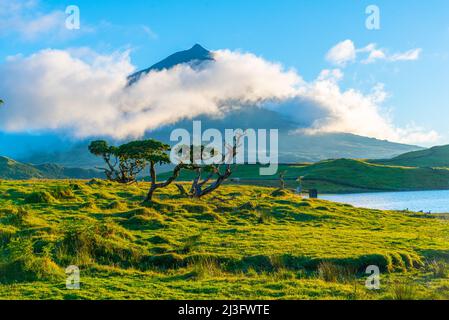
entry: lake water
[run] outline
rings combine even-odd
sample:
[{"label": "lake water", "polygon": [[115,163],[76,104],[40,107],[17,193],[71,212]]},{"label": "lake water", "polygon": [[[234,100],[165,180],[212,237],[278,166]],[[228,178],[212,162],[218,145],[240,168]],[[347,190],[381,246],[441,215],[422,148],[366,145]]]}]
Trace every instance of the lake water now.
[{"label": "lake water", "polygon": [[357,207],[387,210],[403,210],[407,209],[411,211],[420,211],[436,213],[449,213],[449,190],[445,190],[441,191],[392,192],[374,193],[355,194],[333,195],[320,195],[319,198],[321,199],[350,204]]}]

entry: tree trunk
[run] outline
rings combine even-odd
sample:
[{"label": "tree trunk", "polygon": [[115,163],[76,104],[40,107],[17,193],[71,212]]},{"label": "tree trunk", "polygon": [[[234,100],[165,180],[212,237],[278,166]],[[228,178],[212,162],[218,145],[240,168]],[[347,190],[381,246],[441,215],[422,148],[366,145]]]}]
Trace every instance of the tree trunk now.
[{"label": "tree trunk", "polygon": [[156,182],[157,176],[156,178],[155,164],[152,160],[150,163],[150,170],[151,186],[147,195],[144,201],[145,202],[149,202],[151,201],[155,190],[157,189]]},{"label": "tree trunk", "polygon": [[226,170],[224,174],[220,174],[220,173],[217,169],[215,172],[218,176],[218,178],[210,185],[203,190],[202,187],[206,181],[207,182],[211,178],[210,176],[202,183],[198,184],[192,196],[195,198],[200,198],[207,195],[211,193],[221,186],[222,183],[226,181],[227,178],[232,175],[231,166],[227,164]]},{"label": "tree trunk", "polygon": [[182,168],[182,165],[177,165],[174,170],[172,176],[168,178],[165,182],[161,183],[157,183],[157,179],[155,167],[155,163],[154,162],[150,162],[150,168],[151,186],[147,195],[143,203],[147,202],[151,202],[153,197],[154,193],[157,189],[166,187],[176,180],[179,176],[180,172]]},{"label": "tree trunk", "polygon": [[187,191],[185,189],[181,184],[175,184],[175,185],[178,189],[180,193],[180,194],[185,196],[188,195]]},{"label": "tree trunk", "polygon": [[155,191],[156,189],[158,189],[153,186],[152,185],[144,201],[145,202],[151,202]]}]

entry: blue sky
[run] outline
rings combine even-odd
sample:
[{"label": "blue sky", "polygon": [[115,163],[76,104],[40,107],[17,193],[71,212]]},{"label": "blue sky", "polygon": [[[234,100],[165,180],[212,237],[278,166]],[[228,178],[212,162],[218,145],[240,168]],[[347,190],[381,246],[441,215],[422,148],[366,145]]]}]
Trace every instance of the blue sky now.
[{"label": "blue sky", "polygon": [[[435,130],[441,136],[436,140],[421,144],[449,143],[449,130],[446,122],[449,117],[449,2],[445,0],[432,0],[428,1],[412,0],[381,1],[339,0],[306,1],[292,0],[275,1],[267,0],[167,0],[91,1],[87,0],[67,1],[52,0],[35,2],[29,11],[21,12],[23,23],[53,12],[63,12],[68,5],[76,5],[80,8],[81,29],[59,34],[47,29],[27,37],[23,24],[12,24],[0,31],[0,64],[9,56],[20,54],[27,56],[45,48],[62,49],[84,47],[106,54],[119,50],[131,49],[131,63],[138,68],[145,68],[176,51],[187,49],[197,42],[209,49],[227,49],[253,53],[269,61],[281,62],[286,68],[294,68],[307,81],[313,81],[323,69],[338,68],[345,74],[340,83],[342,90],[353,88],[367,93],[377,84],[382,83],[389,97],[381,106],[390,110],[394,124],[400,128],[415,124],[425,130]],[[378,49],[390,56],[416,49],[421,50],[419,58],[408,61],[380,59],[374,63],[363,63],[363,54],[357,55],[357,60],[342,66],[336,66],[326,59],[327,52],[337,44],[348,39],[359,49],[375,43]],[[365,7],[373,3],[380,8],[381,30],[368,30],[365,26]]]}]

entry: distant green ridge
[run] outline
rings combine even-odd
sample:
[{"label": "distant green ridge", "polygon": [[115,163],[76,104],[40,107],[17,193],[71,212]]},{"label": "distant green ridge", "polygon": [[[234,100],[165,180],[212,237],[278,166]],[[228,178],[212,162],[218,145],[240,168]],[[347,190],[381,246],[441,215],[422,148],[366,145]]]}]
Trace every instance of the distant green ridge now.
[{"label": "distant green ridge", "polygon": [[414,167],[449,167],[449,145],[442,146],[438,146],[428,149],[410,152],[403,154],[391,159],[387,160],[376,160],[372,163],[376,163],[388,165],[394,165]]},{"label": "distant green ridge", "polygon": [[69,168],[53,164],[34,165],[22,163],[6,157],[0,156],[0,179],[13,180],[38,179],[86,179],[103,177],[103,173],[97,170],[76,168]]}]

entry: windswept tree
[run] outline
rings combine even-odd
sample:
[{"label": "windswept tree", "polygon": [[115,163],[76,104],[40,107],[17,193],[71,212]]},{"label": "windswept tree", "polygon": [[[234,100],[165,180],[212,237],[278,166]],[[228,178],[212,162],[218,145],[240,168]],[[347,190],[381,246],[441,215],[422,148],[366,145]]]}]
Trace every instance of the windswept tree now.
[{"label": "windswept tree", "polygon": [[112,146],[109,146],[107,142],[103,140],[98,140],[90,143],[88,147],[89,152],[96,156],[102,157],[104,161],[108,168],[97,168],[103,170],[108,180],[114,181],[118,181],[119,172],[115,169],[118,162],[118,158],[116,155],[116,147]]},{"label": "windswept tree", "polygon": [[136,181],[136,177],[149,165],[151,183],[150,188],[145,199],[145,202],[151,201],[156,190],[162,188],[166,187],[176,180],[184,164],[180,164],[175,167],[171,176],[166,181],[162,182],[157,182],[156,166],[170,163],[170,159],[168,153],[170,146],[156,140],[150,139],[148,140],[134,141],[118,146],[120,147],[111,146],[104,140],[93,141],[89,146],[89,150],[92,154],[102,157],[107,167],[102,169],[105,173],[108,180],[124,183],[128,183]]},{"label": "windswept tree", "polygon": [[280,189],[280,190],[284,190],[286,188],[285,177],[287,173],[287,171],[283,171],[279,173]]},{"label": "windswept tree", "polygon": [[166,180],[160,183],[157,179],[156,166],[170,163],[170,158],[168,153],[170,150],[170,146],[156,140],[150,139],[151,140],[135,141],[119,147],[129,156],[134,159],[145,162],[149,165],[150,177],[150,188],[144,202],[151,202],[155,191],[158,189],[167,187],[177,179],[183,166],[183,163],[178,164],[174,169],[171,176]]},{"label": "windswept tree", "polygon": [[[240,140],[243,136],[236,136],[233,145],[225,144],[226,153],[220,155],[218,150],[201,146],[197,146],[183,147],[179,150],[176,151],[185,158],[187,153],[189,158],[188,164],[183,164],[181,168],[193,171],[195,174],[189,191],[186,190],[182,184],[176,184],[181,193],[189,196],[193,198],[200,198],[210,194],[220,187],[232,174],[232,165],[237,154],[237,150],[240,145]],[[217,163],[207,164],[200,164],[206,160],[216,157],[217,155],[221,157],[221,161]]]},{"label": "windswept tree", "polygon": [[146,165],[145,161],[139,158],[135,158],[133,154],[129,153],[128,144],[119,146],[120,147],[111,146],[104,140],[92,141],[88,148],[92,154],[102,157],[107,167],[98,169],[103,170],[108,180],[115,181],[121,183],[128,183],[135,182],[138,174],[143,171]]}]

